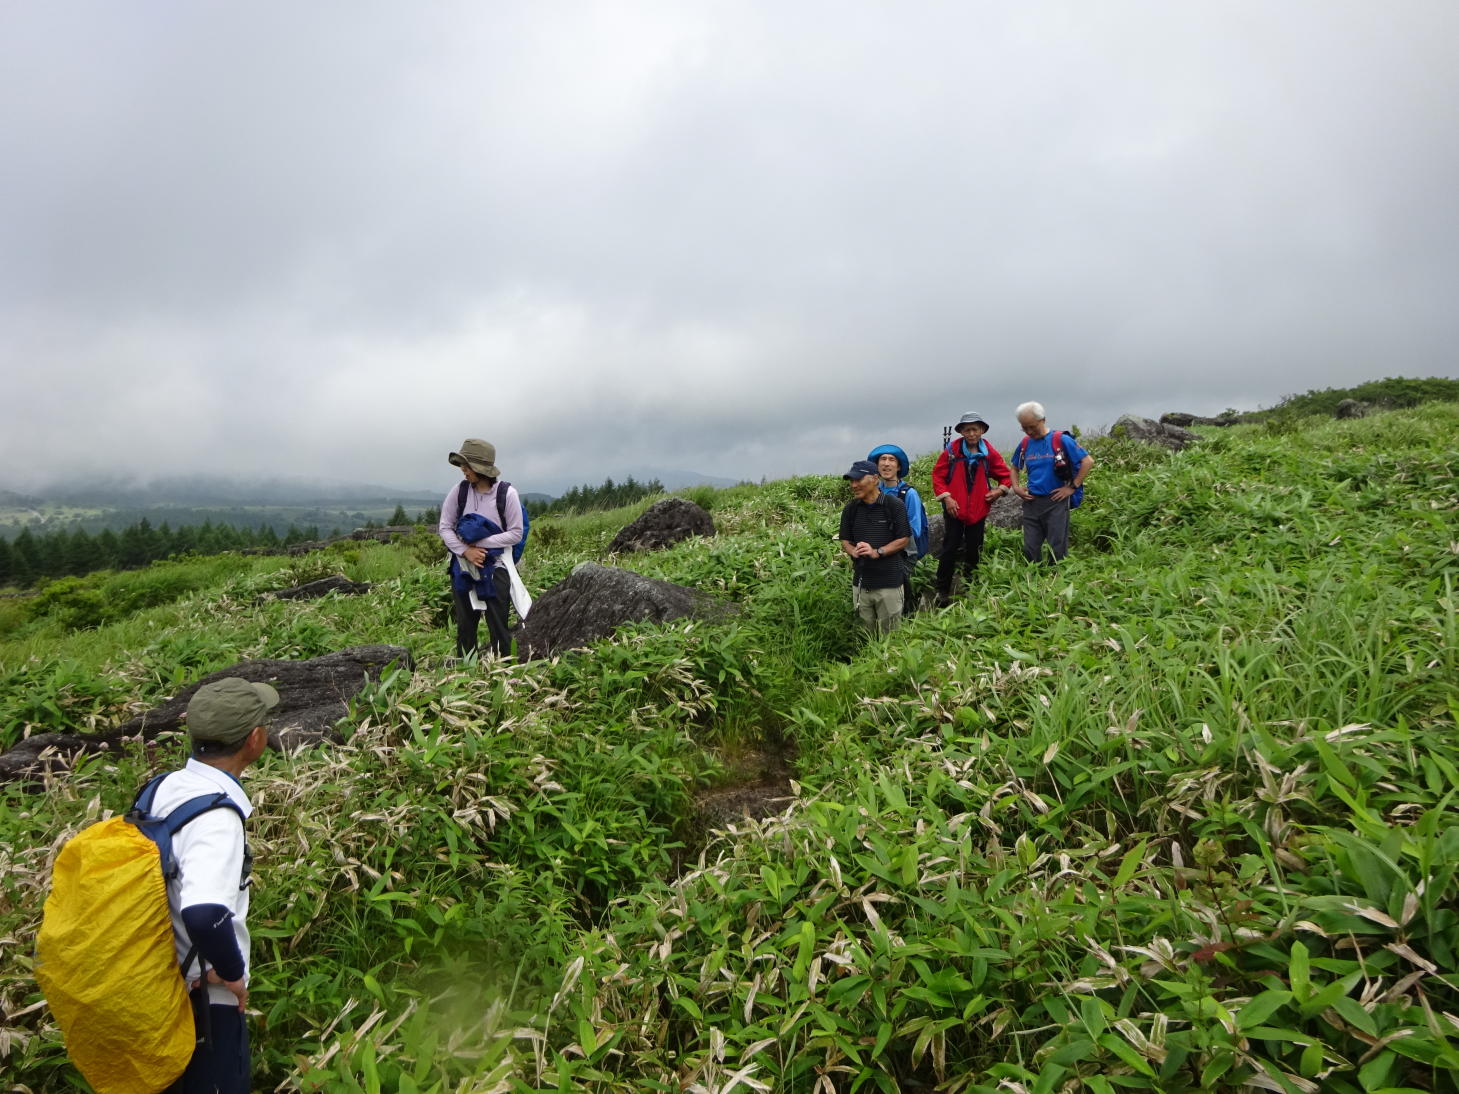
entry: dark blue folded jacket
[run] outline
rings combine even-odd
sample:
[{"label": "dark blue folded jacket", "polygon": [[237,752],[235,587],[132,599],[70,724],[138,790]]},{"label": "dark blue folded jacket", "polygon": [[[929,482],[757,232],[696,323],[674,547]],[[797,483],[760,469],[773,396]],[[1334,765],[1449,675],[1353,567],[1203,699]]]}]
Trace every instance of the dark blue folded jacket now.
[{"label": "dark blue folded jacket", "polygon": [[[486,600],[495,599],[497,594],[493,577],[496,571],[496,562],[503,553],[501,548],[488,549],[485,563],[480,568],[481,577],[474,580],[462,564],[458,556],[452,555],[449,571],[453,590],[464,593],[474,588],[479,598]],[[478,541],[489,536],[502,533],[503,529],[487,518],[477,513],[468,513],[460,518],[456,525],[456,534],[465,542],[473,545]]]}]

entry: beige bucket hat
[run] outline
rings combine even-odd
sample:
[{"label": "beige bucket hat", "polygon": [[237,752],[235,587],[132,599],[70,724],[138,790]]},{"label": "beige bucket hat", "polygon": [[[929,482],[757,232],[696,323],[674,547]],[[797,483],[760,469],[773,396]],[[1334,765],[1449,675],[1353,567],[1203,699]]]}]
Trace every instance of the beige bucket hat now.
[{"label": "beige bucket hat", "polygon": [[468,438],[462,442],[459,450],[449,454],[448,459],[451,464],[459,467],[465,465],[469,466],[476,472],[489,478],[500,478],[500,473],[495,464],[496,453],[494,445],[480,439]]}]

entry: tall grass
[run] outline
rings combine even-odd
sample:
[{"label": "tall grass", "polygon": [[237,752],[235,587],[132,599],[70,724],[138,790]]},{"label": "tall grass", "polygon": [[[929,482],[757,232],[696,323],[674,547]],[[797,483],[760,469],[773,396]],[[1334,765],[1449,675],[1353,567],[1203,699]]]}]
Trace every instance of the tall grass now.
[{"label": "tall grass", "polygon": [[[846,570],[832,543],[844,484],[819,476],[715,493],[717,536],[619,562],[738,604],[731,623],[629,628],[595,650],[533,665],[448,667],[439,567],[402,546],[366,555],[381,586],[368,596],[304,604],[255,599],[285,575],[260,564],[106,626],[4,649],[6,725],[99,724],[235,656],[301,656],[363,641],[398,641],[418,652],[420,669],[387,677],[355,700],[342,749],[267,758],[254,778],[259,889],[254,908],[257,1089],[331,1091],[513,1090],[1364,1091],[1455,1090],[1459,970],[1455,581],[1459,571],[1459,498],[1456,407],[1428,406],[1347,424],[1305,419],[1292,431],[1236,426],[1177,456],[1104,440],[1069,562],[1056,570],[1026,568],[1014,535],[993,530],[979,584],[949,611],[915,615],[899,633],[873,642],[852,627]],[[70,1089],[75,1080],[26,970],[49,855],[84,820],[121,808],[145,772],[176,761],[176,742],[94,759],[43,794],[0,788],[0,1009],[0,1077],[34,1090]],[[783,814],[733,825],[679,870],[695,790],[722,778],[722,752],[767,743],[795,752],[796,792]],[[535,525],[528,580],[539,589],[600,552],[635,510]]]}]

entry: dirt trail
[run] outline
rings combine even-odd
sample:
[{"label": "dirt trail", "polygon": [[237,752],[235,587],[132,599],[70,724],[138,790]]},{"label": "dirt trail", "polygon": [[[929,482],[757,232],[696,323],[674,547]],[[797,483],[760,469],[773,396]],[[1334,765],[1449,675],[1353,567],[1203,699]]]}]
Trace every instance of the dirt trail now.
[{"label": "dirt trail", "polygon": [[681,832],[683,847],[674,852],[673,876],[678,876],[696,860],[714,832],[746,819],[759,819],[782,811],[793,798],[790,786],[792,752],[782,747],[768,746],[735,756],[731,763],[727,781],[722,785],[703,791],[696,796],[694,813]]}]

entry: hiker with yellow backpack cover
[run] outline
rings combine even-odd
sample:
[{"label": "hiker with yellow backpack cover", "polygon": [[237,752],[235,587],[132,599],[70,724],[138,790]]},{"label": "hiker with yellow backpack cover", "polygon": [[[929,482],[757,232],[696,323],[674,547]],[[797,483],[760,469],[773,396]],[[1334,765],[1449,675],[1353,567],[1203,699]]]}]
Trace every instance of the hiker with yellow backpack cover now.
[{"label": "hiker with yellow backpack cover", "polygon": [[37,941],[35,975],[65,1037],[69,1056],[98,1094],[248,1094],[250,1065],[246,1022],[249,935],[246,923],[251,863],[243,822],[253,810],[239,777],[267,748],[267,724],[280,700],[272,686],[229,677],[201,686],[188,703],[186,722],[193,752],[185,767],[149,781],[128,814],[91,825],[68,842],[58,855]]}]

